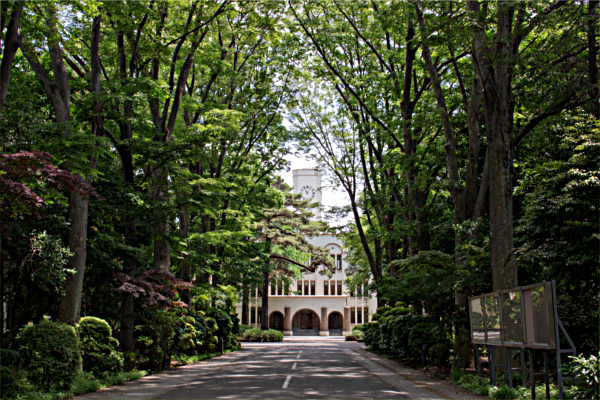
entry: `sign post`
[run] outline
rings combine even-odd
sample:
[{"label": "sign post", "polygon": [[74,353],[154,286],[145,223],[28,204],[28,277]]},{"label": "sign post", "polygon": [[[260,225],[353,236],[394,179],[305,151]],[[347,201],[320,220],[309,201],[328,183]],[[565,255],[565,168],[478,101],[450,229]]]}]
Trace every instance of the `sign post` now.
[{"label": "sign post", "polygon": [[[502,368],[505,382],[509,387],[513,387],[513,372],[520,372],[524,387],[526,385],[525,362],[525,349],[529,349],[530,377],[532,399],[535,399],[535,377],[544,376],[546,388],[546,399],[550,398],[548,363],[549,351],[556,351],[559,393],[560,399],[563,399],[563,377],[561,368],[562,354],[569,353],[576,355],[576,349],[559,318],[557,312],[555,280],[476,296],[469,298],[469,310],[471,330],[471,341],[476,347],[478,375],[481,380],[480,346],[487,346],[491,384],[496,385],[495,368]],[[534,366],[534,350],[543,351],[544,363],[544,371],[536,374]],[[513,350],[520,350],[520,368],[513,368],[511,362]],[[502,347],[502,363],[497,363],[494,357],[493,347]],[[562,349],[560,345],[560,335],[561,331],[572,348]]]}]

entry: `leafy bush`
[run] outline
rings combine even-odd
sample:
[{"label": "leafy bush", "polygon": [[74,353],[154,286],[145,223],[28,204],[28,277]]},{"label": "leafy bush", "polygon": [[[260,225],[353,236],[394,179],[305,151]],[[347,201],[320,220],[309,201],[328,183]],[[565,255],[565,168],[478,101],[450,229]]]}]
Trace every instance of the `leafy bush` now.
[{"label": "leafy bush", "polygon": [[361,331],[362,333],[364,326],[364,324],[357,324],[359,325],[355,325],[352,329],[353,333],[355,331]]},{"label": "leafy bush", "polygon": [[191,355],[195,353],[198,345],[202,345],[198,341],[200,338],[201,334],[196,328],[197,322],[196,318],[190,316],[186,316],[181,319],[176,331],[179,340],[178,343],[178,349],[182,354]]},{"label": "leafy bush", "polygon": [[234,324],[231,317],[224,311],[220,309],[214,307],[210,307],[206,315],[216,321],[218,328],[214,334],[219,338],[227,338],[233,331]]},{"label": "leafy bush", "polygon": [[38,324],[27,326],[19,333],[18,340],[24,367],[28,373],[27,379],[38,388],[46,390],[51,389],[69,389],[78,373],[78,366],[81,361],[79,342],[74,328],[64,323],[51,322],[43,320]]},{"label": "leafy bush", "polygon": [[599,357],[592,355],[588,358],[585,358],[582,354],[577,357],[571,357],[573,362],[564,369],[564,373],[568,375],[577,375],[578,379],[577,385],[569,388],[569,394],[575,399],[597,399],[600,397],[599,378],[600,371],[599,364]]},{"label": "leafy bush", "polygon": [[448,365],[451,353],[451,350],[447,342],[442,342],[434,345],[429,349],[429,365],[438,366],[440,367]]},{"label": "leafy bush", "polygon": [[489,389],[489,397],[492,399],[518,399],[518,391],[507,386],[501,386],[499,387],[495,386]]},{"label": "leafy bush", "polygon": [[422,345],[430,345],[436,342],[437,338],[435,333],[437,325],[431,322],[421,322],[416,324],[412,327],[408,336],[409,348],[411,355],[417,358],[421,356],[422,352]]},{"label": "leafy bush", "polygon": [[250,342],[282,342],[284,337],[282,333],[276,330],[272,329],[266,330],[268,331],[263,331],[259,329],[250,329],[245,331],[245,338]]},{"label": "leafy bush", "polygon": [[461,369],[457,368],[451,371],[451,378],[452,382],[465,389],[475,393],[479,395],[487,397],[491,388],[489,379],[485,378],[481,378],[481,384],[479,383],[480,379],[476,376],[463,372]]},{"label": "leafy bush", "polygon": [[[363,330],[365,335],[364,339],[365,345],[374,351],[400,358],[420,358],[421,352],[420,346],[418,352],[410,349],[419,345],[424,339],[413,333],[412,347],[410,335],[414,326],[422,322],[426,322],[425,317],[407,312],[405,307],[394,307],[396,308],[385,307],[383,312],[378,309],[379,317],[377,323],[364,324]],[[431,332],[427,332],[422,330],[427,337],[431,336]]]},{"label": "leafy bush", "polygon": [[357,331],[353,331],[352,334],[358,342],[359,341],[363,341],[364,339],[364,333],[360,330],[355,330]]},{"label": "leafy bush", "polygon": [[78,325],[78,330],[80,337],[81,352],[83,361],[83,370],[92,372],[97,377],[103,374],[112,374],[122,371],[123,363],[122,353],[118,351],[119,341],[112,337],[112,329],[106,321],[95,317],[82,317]]},{"label": "leafy bush", "polygon": [[356,337],[353,334],[349,334],[345,336],[345,341],[356,341]]},{"label": "leafy bush", "polygon": [[[362,324],[365,345],[374,352],[402,359],[420,360],[422,352],[422,346],[426,343],[430,348],[430,359],[432,355],[436,365],[447,365],[450,358],[450,334],[448,321],[437,320],[433,322],[425,316],[415,314],[413,309],[405,307],[403,303],[398,302],[395,307],[380,307],[377,311],[377,322]],[[357,330],[352,333],[357,338],[356,333],[362,331]]]},{"label": "leafy bush", "polygon": [[178,316],[173,312],[160,310],[158,311],[144,311],[136,315],[134,329],[135,353],[127,353],[126,356],[130,370],[134,368],[139,369],[153,371],[158,371],[166,367],[175,343],[175,329]]},{"label": "leafy bush", "polygon": [[212,353],[221,350],[220,340],[223,339],[224,350],[238,350],[238,342],[233,330],[235,323],[229,315],[220,309],[209,306],[206,312],[200,311],[194,311],[180,307],[172,307],[166,311],[150,311],[146,310],[136,315],[134,328],[135,340],[135,353],[127,353],[128,369],[137,369],[157,371],[167,367],[172,356],[180,360],[184,356],[189,357]]},{"label": "leafy bush", "polygon": [[206,335],[204,336],[200,350],[201,352],[206,353],[214,352],[217,346],[219,338],[215,334],[217,333],[219,328],[214,318],[209,317],[205,319],[206,330]]},{"label": "leafy bush", "polygon": [[379,342],[381,339],[378,334],[378,330],[377,323],[373,322],[364,324],[363,329],[364,335],[364,340],[365,346],[376,352],[379,350]]},{"label": "leafy bush", "polygon": [[18,369],[20,360],[20,355],[18,351],[6,349],[0,349],[0,381],[2,397],[10,397],[14,395],[17,390],[16,382],[20,377]]}]

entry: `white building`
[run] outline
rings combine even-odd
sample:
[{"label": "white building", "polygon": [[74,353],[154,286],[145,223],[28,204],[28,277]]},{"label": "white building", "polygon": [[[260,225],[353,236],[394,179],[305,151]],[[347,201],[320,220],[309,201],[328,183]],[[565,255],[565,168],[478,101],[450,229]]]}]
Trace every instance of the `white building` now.
[{"label": "white building", "polygon": [[[351,294],[345,284],[347,266],[342,245],[336,236],[328,235],[308,238],[309,243],[329,249],[331,256],[335,258],[336,271],[331,278],[317,273],[308,273],[294,283],[291,288],[284,288],[274,284],[269,287],[269,327],[283,331],[284,335],[320,335],[325,336],[351,333],[352,326],[370,321],[370,317],[376,310],[376,299],[373,293],[365,294],[365,285]],[[293,170],[294,193],[301,193],[304,198],[309,198],[322,205],[321,172],[311,169]],[[248,307],[250,325],[260,327],[262,293],[256,288],[251,294]],[[242,305],[240,301],[236,309],[239,318],[242,314]],[[316,212],[316,218],[321,218],[321,209]]]}]

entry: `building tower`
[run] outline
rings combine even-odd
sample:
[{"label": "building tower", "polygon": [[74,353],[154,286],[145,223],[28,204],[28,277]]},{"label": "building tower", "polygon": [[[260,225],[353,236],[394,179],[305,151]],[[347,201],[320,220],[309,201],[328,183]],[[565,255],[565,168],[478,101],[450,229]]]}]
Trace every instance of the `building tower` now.
[{"label": "building tower", "polygon": [[321,187],[322,175],[321,171],[314,169],[299,169],[297,170],[293,170],[293,187],[294,185],[293,193],[301,193],[303,199],[308,199],[319,204],[319,208],[315,209],[315,215],[317,219],[322,219],[322,192]]}]

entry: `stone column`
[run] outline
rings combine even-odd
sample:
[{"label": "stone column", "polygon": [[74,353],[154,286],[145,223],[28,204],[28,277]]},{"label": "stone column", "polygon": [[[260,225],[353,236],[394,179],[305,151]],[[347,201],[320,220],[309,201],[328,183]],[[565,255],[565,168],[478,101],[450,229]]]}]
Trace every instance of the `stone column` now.
[{"label": "stone column", "polygon": [[361,311],[362,315],[361,319],[363,324],[368,322],[365,318],[365,306],[366,302],[363,298],[362,300]]},{"label": "stone column", "polygon": [[290,307],[285,307],[284,310],[284,328],[283,332],[284,336],[292,336],[293,334],[292,330],[291,311]]},{"label": "stone column", "polygon": [[255,328],[260,328],[260,325],[258,315],[259,315],[258,308],[258,303],[259,305],[258,298],[258,286],[255,291],[255,319],[256,325],[255,323]]},{"label": "stone column", "polygon": [[351,308],[345,305],[344,310],[343,331],[343,335],[345,336],[351,334],[350,324],[351,312]]},{"label": "stone column", "polygon": [[327,307],[321,307],[321,317],[320,330],[319,335],[322,336],[329,336],[328,325],[328,320]]},{"label": "stone column", "polygon": [[[355,300],[354,304],[355,312],[355,324],[358,324],[358,304],[357,297],[355,297],[354,300]],[[357,294],[356,292],[355,294]]]}]

